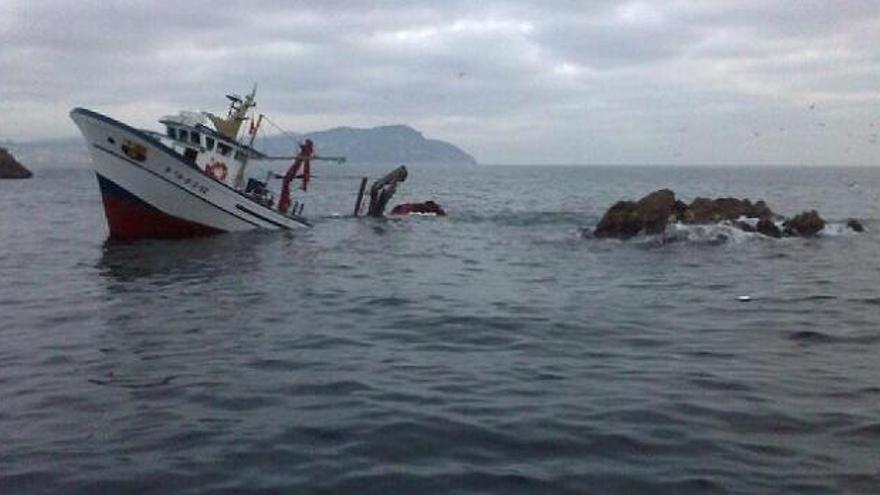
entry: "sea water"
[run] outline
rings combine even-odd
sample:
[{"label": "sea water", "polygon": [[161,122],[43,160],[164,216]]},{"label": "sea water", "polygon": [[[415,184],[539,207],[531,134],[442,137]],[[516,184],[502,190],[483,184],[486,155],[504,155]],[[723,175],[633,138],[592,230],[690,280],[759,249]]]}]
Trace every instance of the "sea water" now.
[{"label": "sea water", "polygon": [[[295,232],[251,232],[188,240],[109,243],[95,176],[84,166],[38,171],[32,180],[0,183],[0,493],[118,494],[123,493],[878,493],[880,481],[880,171],[871,168],[731,167],[414,167],[393,202],[436,200],[449,217],[350,218],[360,176],[379,177],[389,167],[319,166],[307,196],[314,229]],[[586,235],[610,203],[669,186],[680,199],[727,196],[763,199],[784,216],[815,208],[830,224],[818,238],[772,239],[721,226],[672,228],[667,236],[603,241]],[[850,217],[862,220],[867,232],[857,235],[843,226]]]}]

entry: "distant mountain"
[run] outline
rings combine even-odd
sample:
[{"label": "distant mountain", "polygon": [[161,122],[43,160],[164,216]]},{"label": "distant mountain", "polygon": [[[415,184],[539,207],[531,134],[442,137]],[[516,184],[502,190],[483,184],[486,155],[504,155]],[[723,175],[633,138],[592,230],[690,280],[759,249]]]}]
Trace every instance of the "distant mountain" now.
[{"label": "distant mountain", "polygon": [[[310,138],[314,141],[318,154],[326,156],[345,156],[349,162],[360,163],[405,164],[424,163],[476,165],[476,159],[454,145],[444,141],[425,138],[420,132],[406,125],[390,125],[364,129],[349,127],[341,127],[294,136],[298,139]],[[291,140],[291,136],[277,135],[263,139],[257,143],[257,147],[265,150],[271,154],[293,154],[295,145]]]},{"label": "distant mountain", "polygon": [[[258,138],[255,144],[256,148],[270,155],[291,156],[297,151],[297,141],[307,138],[314,140],[318,155],[329,156],[344,156],[351,163],[371,163],[392,165],[413,164],[473,165],[477,163],[473,157],[454,145],[444,141],[425,138],[420,132],[406,125],[391,125],[371,128],[340,127],[306,134],[273,135]],[[71,165],[89,163],[88,151],[84,141],[78,137],[64,139],[27,142],[12,142],[0,140],[0,146],[6,147],[31,168],[64,168]]]}]

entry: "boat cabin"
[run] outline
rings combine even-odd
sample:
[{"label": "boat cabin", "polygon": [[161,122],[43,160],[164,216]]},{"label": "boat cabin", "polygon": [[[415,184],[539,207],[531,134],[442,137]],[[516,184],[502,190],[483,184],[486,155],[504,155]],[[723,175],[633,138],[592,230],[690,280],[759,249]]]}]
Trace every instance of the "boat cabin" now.
[{"label": "boat cabin", "polygon": [[230,96],[232,103],[226,117],[222,118],[207,112],[181,112],[177,115],[163,117],[159,122],[165,126],[165,135],[156,135],[162,143],[180,153],[189,164],[218,180],[238,189],[243,189],[244,169],[249,158],[261,156],[253,148],[238,141],[238,135],[242,121],[248,120],[247,111],[255,106],[253,93],[242,99],[236,96]]}]

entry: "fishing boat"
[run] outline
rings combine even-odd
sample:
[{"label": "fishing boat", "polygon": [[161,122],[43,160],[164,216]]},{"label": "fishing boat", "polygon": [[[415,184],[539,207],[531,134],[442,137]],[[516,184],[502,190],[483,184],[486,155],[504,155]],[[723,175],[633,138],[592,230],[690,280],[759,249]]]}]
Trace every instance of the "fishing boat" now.
[{"label": "fishing boat", "polygon": [[[184,112],[160,119],[164,132],[138,129],[92,110],[77,107],[69,113],[86,140],[101,193],[111,239],[131,240],[147,238],[181,238],[255,229],[278,229],[291,230],[311,227],[302,215],[304,204],[292,199],[291,182],[301,178],[303,191],[308,187],[311,161],[317,159],[311,141],[301,143],[297,155],[289,157],[271,157],[254,149],[254,139],[265,115],[254,116],[256,85],[247,96],[227,95],[230,104],[225,118],[206,112]],[[249,161],[264,159],[293,159],[287,174],[274,176],[283,179],[278,201],[267,186],[271,173],[262,181],[246,175]],[[251,125],[242,133],[242,124],[248,121]]]}]

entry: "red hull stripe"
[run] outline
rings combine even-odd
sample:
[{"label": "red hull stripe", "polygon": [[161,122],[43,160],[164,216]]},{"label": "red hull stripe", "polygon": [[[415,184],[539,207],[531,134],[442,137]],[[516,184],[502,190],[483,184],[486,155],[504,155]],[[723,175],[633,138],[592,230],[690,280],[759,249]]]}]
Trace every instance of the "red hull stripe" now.
[{"label": "red hull stripe", "polygon": [[163,212],[145,202],[133,194],[97,173],[98,180],[110,232],[110,238],[120,240],[132,240],[148,238],[182,238],[206,236],[224,232],[215,228],[173,216]]}]

